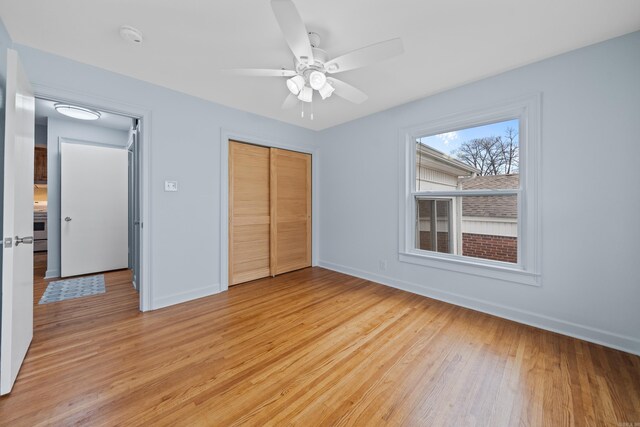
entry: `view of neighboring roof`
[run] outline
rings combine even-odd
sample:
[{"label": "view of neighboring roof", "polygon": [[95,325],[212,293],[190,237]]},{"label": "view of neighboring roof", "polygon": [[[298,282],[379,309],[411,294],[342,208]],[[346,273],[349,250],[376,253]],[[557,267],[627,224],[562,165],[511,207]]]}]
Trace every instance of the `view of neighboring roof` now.
[{"label": "view of neighboring roof", "polygon": [[[517,196],[471,196],[462,198],[462,216],[487,217],[512,218],[517,218]],[[481,176],[466,178],[461,178],[460,182],[462,190],[483,189],[515,189],[519,188],[519,174],[511,174],[509,175]]]},{"label": "view of neighboring roof", "polygon": [[449,166],[451,168],[455,168],[459,174],[464,175],[472,174],[481,172],[477,169],[432,147],[422,143],[417,139],[417,161],[427,158],[427,159],[431,158],[440,164]]}]

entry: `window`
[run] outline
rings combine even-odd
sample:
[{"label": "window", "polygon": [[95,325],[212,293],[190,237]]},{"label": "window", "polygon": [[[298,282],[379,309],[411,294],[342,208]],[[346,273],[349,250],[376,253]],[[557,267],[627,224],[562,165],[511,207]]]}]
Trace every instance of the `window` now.
[{"label": "window", "polygon": [[400,260],[403,261],[536,285],[539,277],[539,230],[537,208],[537,167],[539,143],[539,97],[535,96],[477,112],[466,113],[407,130],[402,131],[402,166],[406,180],[402,183]]},{"label": "window", "polygon": [[[513,119],[422,137],[416,139],[416,189],[413,193],[417,210],[417,232],[414,247],[418,249],[517,264],[517,247],[519,176],[519,119]],[[441,192],[457,191],[459,195],[439,200],[430,198]],[[465,195],[465,190],[475,190],[474,195]],[[496,195],[496,190],[500,190],[500,195]]]}]

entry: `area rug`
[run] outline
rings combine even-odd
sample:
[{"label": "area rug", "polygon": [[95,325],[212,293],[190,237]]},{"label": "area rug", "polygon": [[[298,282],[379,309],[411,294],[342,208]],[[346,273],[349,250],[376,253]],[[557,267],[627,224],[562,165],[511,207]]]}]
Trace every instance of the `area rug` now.
[{"label": "area rug", "polygon": [[50,282],[42,297],[38,304],[44,304],[98,294],[105,293],[104,274],[95,275],[71,279]]}]

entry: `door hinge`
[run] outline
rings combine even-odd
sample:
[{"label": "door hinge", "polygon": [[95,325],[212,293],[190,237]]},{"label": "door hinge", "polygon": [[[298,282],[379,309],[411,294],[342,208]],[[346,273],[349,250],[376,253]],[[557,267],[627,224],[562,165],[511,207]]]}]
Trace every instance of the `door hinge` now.
[{"label": "door hinge", "polygon": [[4,248],[11,248],[13,243],[13,238],[11,237],[7,237],[5,238],[4,239]]}]

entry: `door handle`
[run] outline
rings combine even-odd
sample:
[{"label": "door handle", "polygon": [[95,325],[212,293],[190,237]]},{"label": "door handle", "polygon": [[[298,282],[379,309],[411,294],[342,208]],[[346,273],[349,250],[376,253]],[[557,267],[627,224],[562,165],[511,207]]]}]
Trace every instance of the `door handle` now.
[{"label": "door handle", "polygon": [[67,222],[70,222],[72,219],[73,218],[67,216],[67,218],[66,216],[64,220]]},{"label": "door handle", "polygon": [[17,236],[15,238],[15,244],[16,248],[20,243],[26,244],[33,244],[34,240],[33,236],[30,236],[21,238]]}]

